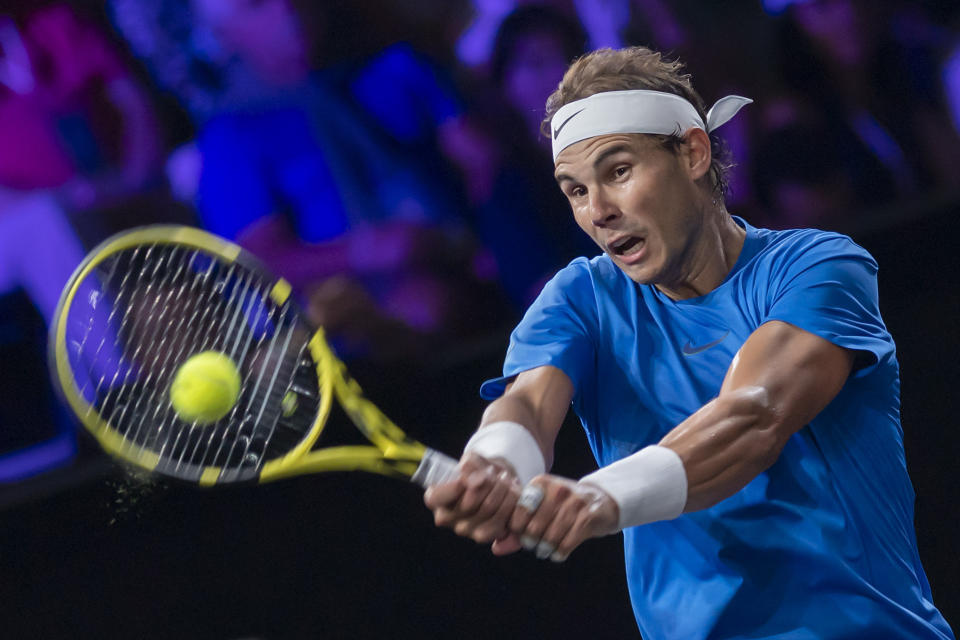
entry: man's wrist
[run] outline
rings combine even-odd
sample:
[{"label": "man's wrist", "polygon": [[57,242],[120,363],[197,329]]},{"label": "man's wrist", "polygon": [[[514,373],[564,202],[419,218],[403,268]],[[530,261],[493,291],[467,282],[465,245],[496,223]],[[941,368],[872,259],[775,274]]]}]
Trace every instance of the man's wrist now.
[{"label": "man's wrist", "polygon": [[545,472],[545,462],[540,446],[530,431],[519,423],[508,421],[498,421],[480,428],[470,439],[464,449],[464,454],[472,453],[491,460],[501,460],[512,468],[521,484],[526,484],[534,477]]},{"label": "man's wrist", "polygon": [[619,528],[623,529],[660,520],[667,520],[675,518],[682,514],[687,500],[687,480],[682,461],[677,453],[666,447],[652,445],[583,477],[579,483],[592,485],[604,491],[612,498],[619,508]]}]

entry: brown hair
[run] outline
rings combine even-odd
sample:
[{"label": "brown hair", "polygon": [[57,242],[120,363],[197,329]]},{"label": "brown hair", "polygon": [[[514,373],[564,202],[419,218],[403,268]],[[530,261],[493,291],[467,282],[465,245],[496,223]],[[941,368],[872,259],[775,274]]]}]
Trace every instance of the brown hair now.
[{"label": "brown hair", "polygon": [[[690,75],[682,72],[683,63],[664,59],[661,53],[639,46],[614,50],[607,48],[594,51],[576,60],[568,69],[558,87],[549,97],[546,104],[546,114],[542,126],[543,135],[550,136],[550,122],[554,114],[566,104],[601,92],[644,89],[664,92],[682,96],[694,106],[702,120],[707,121],[703,100],[692,86]],[[729,152],[721,139],[715,135],[710,134],[712,159],[709,175],[712,187],[717,195],[725,196],[728,189],[727,174],[733,165]],[[645,134],[661,143],[664,148],[674,153],[684,142],[679,130],[671,135]]]}]

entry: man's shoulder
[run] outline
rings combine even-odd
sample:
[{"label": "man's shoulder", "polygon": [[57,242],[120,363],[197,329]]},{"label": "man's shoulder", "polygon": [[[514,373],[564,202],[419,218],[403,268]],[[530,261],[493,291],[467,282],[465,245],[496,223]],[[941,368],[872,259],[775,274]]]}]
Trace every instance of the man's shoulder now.
[{"label": "man's shoulder", "polygon": [[837,232],[808,228],[782,230],[756,229],[757,236],[761,246],[754,259],[762,263],[786,266],[801,266],[815,263],[828,259],[848,259],[873,261],[872,255],[848,236]]},{"label": "man's shoulder", "polygon": [[599,285],[608,285],[624,281],[626,276],[605,253],[591,258],[583,257],[575,258],[564,267],[558,271],[553,280],[561,286],[571,286],[595,288]]},{"label": "man's shoulder", "polygon": [[633,283],[605,254],[591,258],[579,257],[574,259],[554,275],[545,285],[528,311],[552,307],[563,306],[592,323],[596,323],[599,315],[603,315],[603,310],[620,304],[623,299],[629,297],[628,289]]}]

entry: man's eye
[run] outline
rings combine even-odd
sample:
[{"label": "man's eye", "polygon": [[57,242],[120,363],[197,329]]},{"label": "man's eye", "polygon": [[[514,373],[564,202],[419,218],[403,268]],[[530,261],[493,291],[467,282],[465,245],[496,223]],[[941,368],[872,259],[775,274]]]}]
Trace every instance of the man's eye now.
[{"label": "man's eye", "polygon": [[570,197],[580,197],[586,194],[586,189],[582,187],[575,187],[570,190]]},{"label": "man's eye", "polygon": [[627,174],[629,168],[625,166],[621,166],[616,168],[614,174],[615,172],[616,177],[622,177]]}]

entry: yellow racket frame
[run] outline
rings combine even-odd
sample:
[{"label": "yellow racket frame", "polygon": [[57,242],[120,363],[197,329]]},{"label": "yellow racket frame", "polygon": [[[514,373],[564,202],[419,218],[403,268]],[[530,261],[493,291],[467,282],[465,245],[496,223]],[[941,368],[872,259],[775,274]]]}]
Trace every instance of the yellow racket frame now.
[{"label": "yellow racket frame", "polygon": [[[335,471],[364,471],[390,476],[413,477],[428,448],[408,436],[371,402],[363,397],[361,388],[347,373],[345,366],[328,344],[321,327],[310,339],[308,349],[316,364],[320,397],[319,411],[305,437],[288,453],[264,463],[256,480],[262,483],[302,474]],[[63,396],[78,418],[106,452],[152,473],[161,461],[158,454],[128,440],[104,418],[83,396],[72,374],[66,346],[67,316],[81,284],[90,273],[108,257],[136,246],[154,244],[183,246],[203,251],[229,264],[237,261],[265,274],[269,273],[256,258],[235,244],[196,228],[173,225],[157,225],[127,231],[110,238],[94,249],[74,273],[64,290],[51,329],[51,363],[54,369],[54,377]],[[373,445],[344,445],[311,451],[322,431],[331,410],[334,396],[361,432]],[[282,279],[276,279],[269,295],[278,304],[284,304],[292,291],[290,284]],[[224,468],[216,466],[206,466],[197,482],[203,486],[218,484]]]}]

